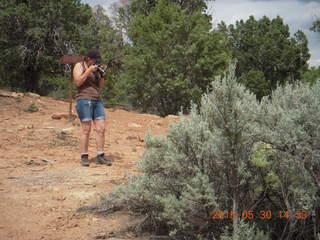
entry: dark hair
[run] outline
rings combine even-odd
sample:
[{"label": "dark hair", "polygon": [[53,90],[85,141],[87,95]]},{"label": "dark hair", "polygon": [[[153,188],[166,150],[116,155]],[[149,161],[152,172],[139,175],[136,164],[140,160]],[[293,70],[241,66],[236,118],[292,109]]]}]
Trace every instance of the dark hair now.
[{"label": "dark hair", "polygon": [[91,49],[93,50],[89,50],[86,55],[85,60],[88,60],[88,58],[94,59],[98,61],[101,61],[101,56],[99,51],[95,49]]}]

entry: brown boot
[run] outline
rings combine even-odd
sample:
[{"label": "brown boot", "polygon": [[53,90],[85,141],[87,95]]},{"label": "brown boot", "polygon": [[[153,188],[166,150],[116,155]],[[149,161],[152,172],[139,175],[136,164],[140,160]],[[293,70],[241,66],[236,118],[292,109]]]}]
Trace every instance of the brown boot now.
[{"label": "brown boot", "polygon": [[89,166],[90,164],[89,163],[88,154],[82,154],[81,157],[81,165],[84,166]]},{"label": "brown boot", "polygon": [[96,162],[100,164],[104,164],[108,166],[111,166],[112,164],[112,162],[106,159],[104,153],[97,155],[96,160]]}]

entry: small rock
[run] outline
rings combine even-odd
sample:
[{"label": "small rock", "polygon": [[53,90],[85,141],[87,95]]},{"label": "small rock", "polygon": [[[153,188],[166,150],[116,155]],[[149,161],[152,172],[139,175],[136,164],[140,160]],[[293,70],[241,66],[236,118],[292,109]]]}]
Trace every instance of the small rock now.
[{"label": "small rock", "polygon": [[158,120],[154,122],[156,123],[155,124],[159,126],[162,126],[163,124],[162,120]]},{"label": "small rock", "polygon": [[95,239],[106,239],[110,237],[110,234],[106,233],[96,233],[95,235]]},{"label": "small rock", "polygon": [[165,117],[165,121],[166,120],[169,122],[174,122],[179,121],[180,117],[179,119],[179,116],[173,115],[168,115]]},{"label": "small rock", "polygon": [[11,176],[6,179],[17,179],[17,177]]},{"label": "small rock", "polygon": [[137,237],[137,234],[132,232],[128,232],[127,234],[126,232],[126,237],[128,238],[132,238],[130,239]]},{"label": "small rock", "polygon": [[61,129],[63,130],[61,131],[68,132],[69,131],[70,132],[74,130],[74,128],[72,127],[68,128]]},{"label": "small rock", "polygon": [[41,96],[37,94],[31,92],[27,92],[29,93],[26,93],[26,97],[27,96],[34,98],[40,98]]},{"label": "small rock", "polygon": [[58,197],[53,197],[53,200],[60,201],[65,201],[66,200],[66,196],[56,196]]},{"label": "small rock", "polygon": [[134,123],[129,123],[128,126],[130,127],[139,128],[143,127],[141,125]]},{"label": "small rock", "polygon": [[46,163],[51,163],[53,162],[49,160],[44,158],[41,158],[42,161]]},{"label": "small rock", "polygon": [[130,140],[134,140],[138,138],[135,136],[129,136],[125,139]]},{"label": "small rock", "polygon": [[13,92],[12,95],[13,98],[18,98],[24,96],[22,95],[24,94],[20,93]]},{"label": "small rock", "polygon": [[1,90],[0,91],[0,97],[5,97],[18,98],[23,96],[23,95],[22,93],[10,92],[5,91]]},{"label": "small rock", "polygon": [[139,136],[138,135],[138,139],[140,142],[144,142],[144,138]]},{"label": "small rock", "polygon": [[[56,113],[58,114],[54,114],[50,117],[53,119],[58,120],[63,118],[65,119],[69,119],[69,113]],[[74,120],[77,118],[77,115],[72,113],[71,115],[71,119]]]},{"label": "small rock", "polygon": [[26,161],[25,163],[26,165],[35,166],[39,166],[40,164],[40,163],[33,161],[35,160],[29,160],[31,161]]},{"label": "small rock", "polygon": [[21,131],[25,130],[26,127],[21,125],[19,127],[18,125],[17,131]]}]

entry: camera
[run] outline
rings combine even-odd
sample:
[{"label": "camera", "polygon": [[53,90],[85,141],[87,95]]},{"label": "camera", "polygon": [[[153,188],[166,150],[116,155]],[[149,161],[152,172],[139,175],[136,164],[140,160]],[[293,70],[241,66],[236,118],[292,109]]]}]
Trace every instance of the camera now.
[{"label": "camera", "polygon": [[97,70],[102,76],[106,71],[101,64],[100,61],[97,61],[94,65],[96,68],[97,66]]}]

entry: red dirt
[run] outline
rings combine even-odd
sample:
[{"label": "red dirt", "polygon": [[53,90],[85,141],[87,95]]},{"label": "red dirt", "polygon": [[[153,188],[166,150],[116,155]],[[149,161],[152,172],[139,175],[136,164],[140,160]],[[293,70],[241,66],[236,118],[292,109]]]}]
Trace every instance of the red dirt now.
[{"label": "red dirt", "polygon": [[[126,182],[126,174],[136,172],[135,164],[140,160],[144,150],[143,136],[149,131],[152,135],[159,134],[165,134],[169,123],[176,120],[175,116],[163,118],[153,115],[130,112],[124,110],[106,109],[107,114],[105,152],[114,164],[110,167],[91,163],[90,167],[82,167],[79,162],[79,143],[80,123],[78,118],[72,123],[65,119],[55,120],[50,117],[54,114],[68,112],[68,103],[44,97],[28,96],[18,96],[14,98],[6,97],[0,97],[0,130],[1,134],[0,143],[1,160],[0,171],[0,239],[35,240],[45,239],[50,240],[81,240],[102,238],[106,239],[149,239],[145,237],[138,237],[133,233],[126,231],[127,227],[134,222],[134,217],[124,212],[102,216],[84,212],[76,212],[79,207],[97,204],[100,198],[100,194],[105,194],[111,191],[114,186]],[[90,140],[89,155],[93,158],[96,154],[95,141],[95,133],[93,127]],[[25,111],[33,102],[40,110],[34,113]]]}]

